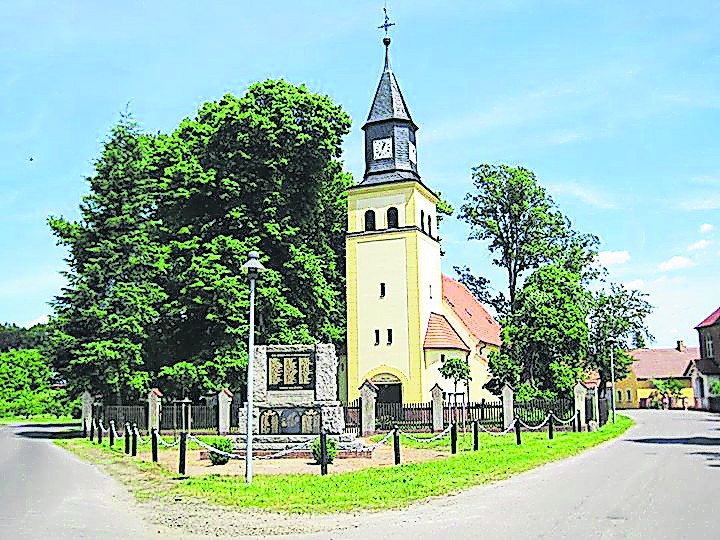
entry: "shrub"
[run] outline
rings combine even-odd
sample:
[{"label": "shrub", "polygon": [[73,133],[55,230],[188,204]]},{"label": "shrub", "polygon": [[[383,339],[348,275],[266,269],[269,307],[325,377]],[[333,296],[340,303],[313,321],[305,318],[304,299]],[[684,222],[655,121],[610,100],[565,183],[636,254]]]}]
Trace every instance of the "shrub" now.
[{"label": "shrub", "polygon": [[[337,455],[337,441],[328,437],[326,446],[327,448],[327,457],[328,463],[332,463]],[[314,440],[312,447],[313,458],[315,459],[315,462],[319,464],[321,460],[321,452],[320,437]]]},{"label": "shrub", "polygon": [[[224,452],[232,453],[233,449],[233,444],[231,440],[226,437],[219,436],[215,437],[202,437],[199,439],[206,444]],[[228,463],[230,459],[229,457],[209,451],[209,457],[213,465],[222,465]]]}]

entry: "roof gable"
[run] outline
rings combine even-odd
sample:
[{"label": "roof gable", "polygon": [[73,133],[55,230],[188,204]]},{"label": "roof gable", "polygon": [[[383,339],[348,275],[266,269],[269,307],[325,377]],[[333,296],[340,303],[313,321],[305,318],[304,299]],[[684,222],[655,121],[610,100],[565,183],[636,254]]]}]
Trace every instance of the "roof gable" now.
[{"label": "roof gable", "polygon": [[470,333],[476,340],[489,344],[500,346],[501,342],[501,327],[481,304],[464,285],[443,274],[442,289],[444,302],[450,307]]},{"label": "roof gable", "polygon": [[715,311],[704,320],[695,327],[696,329],[706,327],[712,326],[720,321],[720,306]]},{"label": "roof gable", "polygon": [[469,352],[470,348],[465,343],[446,318],[445,316],[435,313],[431,313],[423,346],[424,349],[455,349]]}]

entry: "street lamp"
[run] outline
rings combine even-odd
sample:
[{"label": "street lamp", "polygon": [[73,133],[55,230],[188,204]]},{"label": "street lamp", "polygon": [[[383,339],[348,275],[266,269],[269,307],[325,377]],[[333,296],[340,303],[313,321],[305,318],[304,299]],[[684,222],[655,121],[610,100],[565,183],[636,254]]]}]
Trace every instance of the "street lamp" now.
[{"label": "street lamp", "polygon": [[611,345],[610,357],[611,363],[611,394],[612,414],[613,424],[615,423],[616,415],[615,392],[615,383],[614,360],[614,348],[612,342]]},{"label": "street lamp", "polygon": [[254,331],[255,315],[254,311],[255,289],[255,285],[259,275],[266,268],[258,261],[259,255],[255,250],[248,253],[248,260],[241,268],[246,269],[250,285],[249,334],[247,377],[247,413],[246,442],[246,483],[250,484],[252,481],[252,448],[253,424],[253,382],[254,344]]}]

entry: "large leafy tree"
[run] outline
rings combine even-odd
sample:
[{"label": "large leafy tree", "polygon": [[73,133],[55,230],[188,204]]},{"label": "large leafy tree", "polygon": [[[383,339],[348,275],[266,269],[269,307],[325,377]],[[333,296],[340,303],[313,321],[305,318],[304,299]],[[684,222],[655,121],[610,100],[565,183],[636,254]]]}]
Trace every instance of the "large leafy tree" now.
[{"label": "large leafy tree", "polygon": [[587,366],[598,371],[600,379],[600,392],[604,394],[608,382],[611,381],[612,369],[614,367],[615,380],[621,380],[628,376],[633,360],[626,351],[636,344],[654,340],[649,332],[645,320],[653,311],[653,307],[646,299],[647,295],[637,290],[628,289],[621,284],[610,283],[608,287],[595,292],[589,317],[589,351]]},{"label": "large leafy tree", "polygon": [[58,364],[78,387],[93,388],[121,399],[136,396],[152,383],[163,383],[178,394],[188,392],[193,397],[225,385],[238,386],[244,379],[248,325],[248,284],[240,269],[250,250],[258,250],[267,269],[258,286],[258,342],[290,342],[341,341],[344,335],[344,253],[345,191],[352,183],[339,161],[342,138],[349,131],[349,117],[328,98],[279,80],[252,85],[243,97],[228,96],[207,104],[169,135],[146,136],[124,123],[114,129],[90,181],[91,191],[81,206],[81,220],[76,223],[53,217],[49,222],[60,242],[69,248],[68,288],[56,299]]}]

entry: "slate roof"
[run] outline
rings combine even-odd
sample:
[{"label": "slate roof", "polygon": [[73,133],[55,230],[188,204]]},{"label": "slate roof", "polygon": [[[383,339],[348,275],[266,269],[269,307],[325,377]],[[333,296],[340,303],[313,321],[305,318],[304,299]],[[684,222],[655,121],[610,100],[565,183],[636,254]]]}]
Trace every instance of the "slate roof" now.
[{"label": "slate roof", "polygon": [[435,313],[431,313],[423,346],[424,349],[452,349],[461,350],[469,352],[470,348],[466,345],[462,339],[446,318],[445,316]]},{"label": "slate roof", "polygon": [[482,305],[464,285],[447,276],[443,275],[442,287],[443,299],[451,308],[476,340],[489,344],[500,346],[501,342],[501,330],[500,326]]},{"label": "slate roof", "polygon": [[635,359],[632,369],[638,379],[667,378],[684,377],[689,364],[698,357],[699,351],[698,347],[688,347],[682,352],[674,348],[664,349],[635,349],[627,353]]},{"label": "slate roof", "polygon": [[685,373],[688,374],[691,366],[695,366],[700,373],[704,375],[720,375],[720,367],[711,359],[694,359],[688,366]]},{"label": "slate roof", "polygon": [[404,120],[413,123],[410,113],[400,90],[398,82],[390,66],[389,53],[389,47],[386,46],[385,63],[384,68],[367,120],[366,124],[385,120],[394,119]]},{"label": "slate roof", "polygon": [[700,328],[712,326],[720,321],[720,306],[715,311],[699,324],[694,328]]}]

